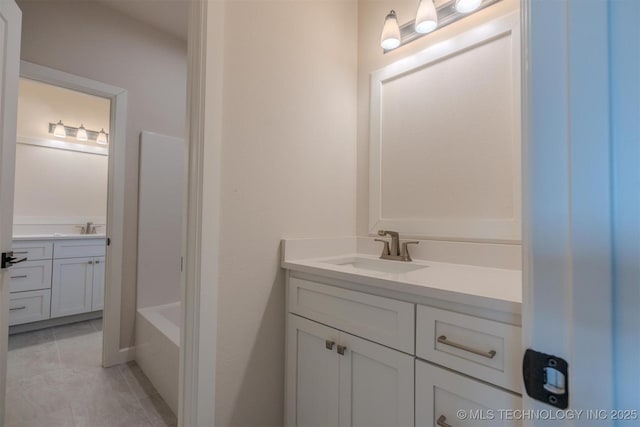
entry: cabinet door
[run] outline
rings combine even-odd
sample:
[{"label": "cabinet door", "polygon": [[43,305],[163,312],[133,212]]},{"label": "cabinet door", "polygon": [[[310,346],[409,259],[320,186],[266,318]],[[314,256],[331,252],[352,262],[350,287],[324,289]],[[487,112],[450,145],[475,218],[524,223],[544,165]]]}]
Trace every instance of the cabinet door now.
[{"label": "cabinet door", "polygon": [[92,296],[92,300],[91,311],[103,310],[104,296],[105,270],[105,257],[99,257],[94,258],[93,277]]},{"label": "cabinet door", "polygon": [[419,360],[416,363],[416,427],[454,426],[459,427],[520,427],[521,423],[514,415],[514,411],[522,408],[521,397],[517,395],[476,380]]},{"label": "cabinet door", "polygon": [[339,408],[340,414],[339,427],[414,427],[414,357],[409,355],[342,332],[338,343],[346,348],[338,350],[344,353],[340,357],[340,399]]},{"label": "cabinet door", "polygon": [[58,317],[82,313],[91,311],[93,278],[94,257],[88,257],[84,258],[76,258],[53,260],[53,272],[51,302],[51,318]]},{"label": "cabinet door", "polygon": [[336,347],[340,333],[336,330],[288,313],[287,360],[286,368],[287,382],[287,392],[286,425],[290,427],[327,427],[338,426],[338,389],[339,357],[336,351]]}]

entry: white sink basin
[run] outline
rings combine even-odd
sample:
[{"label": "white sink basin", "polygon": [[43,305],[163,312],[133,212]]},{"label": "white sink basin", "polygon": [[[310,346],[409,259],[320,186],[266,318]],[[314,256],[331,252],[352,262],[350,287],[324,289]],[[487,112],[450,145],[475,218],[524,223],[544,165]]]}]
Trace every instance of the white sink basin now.
[{"label": "white sink basin", "polygon": [[405,273],[425,268],[428,266],[416,264],[411,262],[396,261],[379,259],[356,257],[346,257],[322,261],[325,263],[333,265],[347,266],[359,270],[366,270],[392,274]]}]

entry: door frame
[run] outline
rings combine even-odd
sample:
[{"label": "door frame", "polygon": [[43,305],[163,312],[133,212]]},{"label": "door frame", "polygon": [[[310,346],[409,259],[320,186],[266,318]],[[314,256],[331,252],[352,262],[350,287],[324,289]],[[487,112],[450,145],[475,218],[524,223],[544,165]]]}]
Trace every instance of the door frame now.
[{"label": "door frame", "polygon": [[219,226],[221,189],[222,107],[225,1],[193,1],[189,3],[188,40],[187,109],[187,139],[188,143],[186,193],[183,250],[185,254],[185,272],[183,278],[182,297],[184,322],[181,337],[180,358],[179,411],[177,417],[180,426],[214,426],[215,420],[217,305],[219,272],[220,236]]},{"label": "door frame", "polygon": [[130,348],[120,349],[121,298],[124,230],[125,166],[126,122],[127,114],[127,91],[118,87],[25,61],[20,61],[20,77],[37,81],[109,99],[111,101],[108,158],[107,226],[106,235],[110,242],[106,249],[105,297],[103,312],[103,342],[102,363],[104,367],[110,367],[133,359],[133,352]]}]

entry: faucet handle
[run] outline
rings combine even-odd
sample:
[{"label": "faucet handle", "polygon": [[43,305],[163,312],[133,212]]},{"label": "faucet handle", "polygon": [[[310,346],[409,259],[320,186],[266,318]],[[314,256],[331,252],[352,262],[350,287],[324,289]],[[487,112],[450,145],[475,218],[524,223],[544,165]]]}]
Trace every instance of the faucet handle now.
[{"label": "faucet handle", "polygon": [[389,241],[382,239],[374,239],[374,241],[384,243],[383,251],[383,255],[390,255]]},{"label": "faucet handle", "polygon": [[419,244],[419,241],[405,241],[407,242],[402,242],[402,251],[401,255],[404,259],[406,261],[412,261],[412,260],[409,253],[408,246],[408,245],[413,244]]}]

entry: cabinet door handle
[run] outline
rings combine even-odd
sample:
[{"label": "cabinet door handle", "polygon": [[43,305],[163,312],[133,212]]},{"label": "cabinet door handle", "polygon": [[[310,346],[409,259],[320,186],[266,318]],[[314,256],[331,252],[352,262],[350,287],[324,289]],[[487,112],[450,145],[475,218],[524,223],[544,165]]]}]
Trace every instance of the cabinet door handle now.
[{"label": "cabinet door handle", "polygon": [[337,353],[341,355],[344,355],[347,348],[346,346],[338,345],[337,346]]},{"label": "cabinet door handle", "polygon": [[448,340],[446,336],[442,335],[437,338],[437,342],[442,344],[462,350],[471,353],[487,358],[492,359],[496,356],[496,350],[491,350],[487,352],[469,347],[463,344],[456,343]]},{"label": "cabinet door handle", "polygon": [[10,308],[10,311],[14,311],[26,309],[28,307],[24,306],[22,306],[18,307]]},{"label": "cabinet door handle", "polygon": [[97,260],[96,259],[95,264],[99,264],[100,262],[101,261]]},{"label": "cabinet door handle", "polygon": [[450,424],[446,423],[446,417],[443,415],[441,415],[437,420],[437,425],[441,427],[452,427]]},{"label": "cabinet door handle", "polygon": [[27,275],[20,275],[16,276],[10,276],[11,279],[26,278],[29,276]]},{"label": "cabinet door handle", "polygon": [[334,341],[326,340],[325,343],[325,348],[329,350],[332,350],[335,343]]},{"label": "cabinet door handle", "polygon": [[88,261],[88,264],[91,264],[89,265],[93,264],[93,261]]}]

